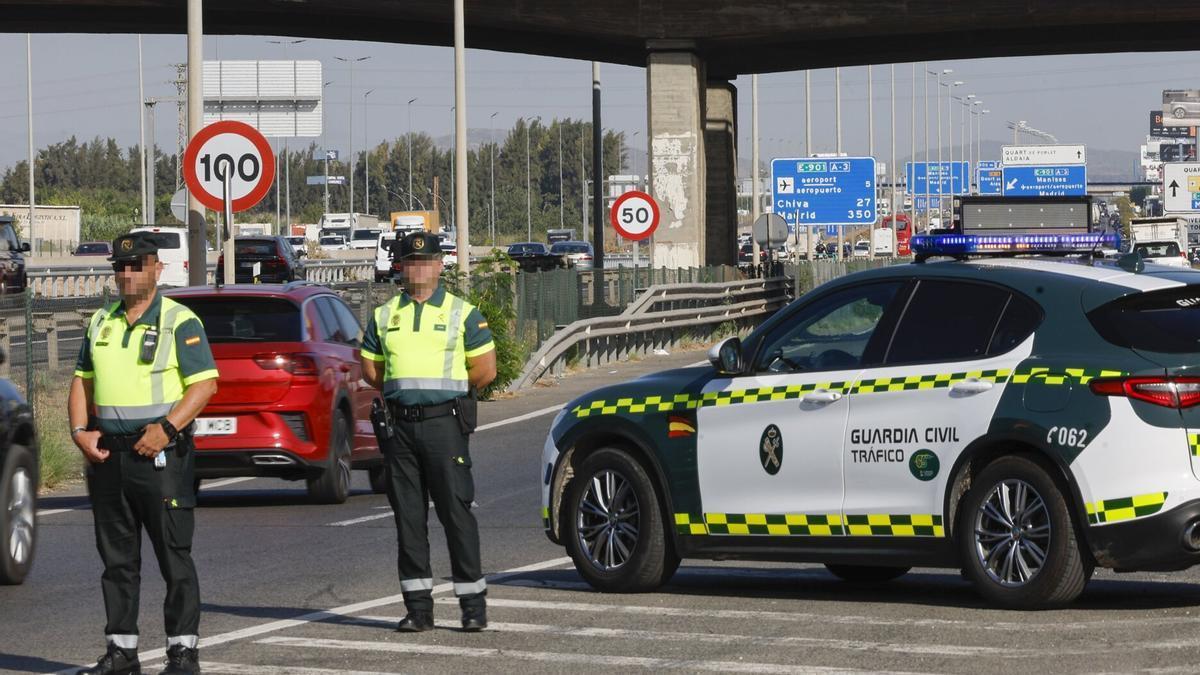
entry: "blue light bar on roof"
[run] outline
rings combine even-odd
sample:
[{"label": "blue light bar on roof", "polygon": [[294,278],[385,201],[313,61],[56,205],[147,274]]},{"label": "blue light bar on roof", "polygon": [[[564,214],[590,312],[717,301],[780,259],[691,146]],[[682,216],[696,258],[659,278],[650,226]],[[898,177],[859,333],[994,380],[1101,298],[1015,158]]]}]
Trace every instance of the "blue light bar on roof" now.
[{"label": "blue light bar on roof", "polygon": [[1119,248],[1120,236],[1113,233],[1074,233],[1070,234],[1000,234],[978,235],[915,235],[910,242],[914,254],[927,256],[996,255],[1006,255],[1028,253],[1084,253],[1101,248]]}]

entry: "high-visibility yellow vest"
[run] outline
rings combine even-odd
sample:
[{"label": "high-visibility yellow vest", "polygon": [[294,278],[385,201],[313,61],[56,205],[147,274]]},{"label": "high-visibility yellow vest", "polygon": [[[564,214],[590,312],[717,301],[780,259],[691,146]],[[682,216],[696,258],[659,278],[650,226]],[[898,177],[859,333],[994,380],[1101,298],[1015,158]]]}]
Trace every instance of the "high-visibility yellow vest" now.
[{"label": "high-visibility yellow vest", "polygon": [[[101,430],[111,433],[134,433],[142,426],[165,416],[181,398],[188,383],[180,372],[174,332],[182,323],[197,317],[190,309],[168,298],[160,296],[157,321],[130,326],[123,312],[116,312],[121,303],[114,303],[96,312],[91,318],[87,335],[93,368],[93,373],[75,373],[84,377],[93,376],[93,399]],[[140,358],[145,333],[153,327],[158,331],[157,343],[152,360],[144,361]]]},{"label": "high-visibility yellow vest", "polygon": [[407,404],[437,404],[465,394],[468,390],[467,358],[482,354],[494,348],[492,342],[470,351],[465,346],[466,322],[475,307],[465,300],[440,288],[429,300],[423,303],[414,302],[404,294],[399,294],[374,310],[374,321],[384,362],[383,395],[387,398]]}]

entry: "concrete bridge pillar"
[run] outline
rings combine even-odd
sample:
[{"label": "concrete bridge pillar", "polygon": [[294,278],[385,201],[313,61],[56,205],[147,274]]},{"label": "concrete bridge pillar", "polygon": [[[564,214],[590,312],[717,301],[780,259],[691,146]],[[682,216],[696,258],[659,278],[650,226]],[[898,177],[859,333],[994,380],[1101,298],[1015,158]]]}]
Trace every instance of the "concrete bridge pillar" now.
[{"label": "concrete bridge pillar", "polygon": [[661,221],[654,239],[653,265],[674,268],[736,263],[736,89],[726,80],[708,81],[705,64],[695,53],[693,44],[686,41],[653,41],[648,44],[649,53],[647,69],[649,190],[659,204]]}]

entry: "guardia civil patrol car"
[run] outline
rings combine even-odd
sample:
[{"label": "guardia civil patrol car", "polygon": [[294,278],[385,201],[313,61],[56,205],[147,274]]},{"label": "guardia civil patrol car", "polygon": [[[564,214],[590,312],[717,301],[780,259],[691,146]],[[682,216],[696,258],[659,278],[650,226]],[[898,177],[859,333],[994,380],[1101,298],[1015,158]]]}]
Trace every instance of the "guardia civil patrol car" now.
[{"label": "guardia civil patrol car", "polygon": [[[683,558],[817,562],[848,581],[888,581],[916,566],[960,568],[991,604],[1016,609],[1067,604],[1079,595],[1097,566],[1123,571],[1184,569],[1200,562],[1200,272],[1148,264],[1131,255],[1114,261],[1061,254],[1115,247],[1114,235],[1083,233],[980,238],[956,235],[914,237],[918,259],[947,253],[959,259],[898,265],[845,276],[798,299],[741,340],[732,337],[710,352],[711,365],[668,371],[590,392],[567,405],[555,420],[545,444],[540,472],[543,522],[550,540],[565,546],[581,575],[596,589],[629,592],[650,590],[667,581]],[[1012,256],[1041,251],[1052,256]]]}]

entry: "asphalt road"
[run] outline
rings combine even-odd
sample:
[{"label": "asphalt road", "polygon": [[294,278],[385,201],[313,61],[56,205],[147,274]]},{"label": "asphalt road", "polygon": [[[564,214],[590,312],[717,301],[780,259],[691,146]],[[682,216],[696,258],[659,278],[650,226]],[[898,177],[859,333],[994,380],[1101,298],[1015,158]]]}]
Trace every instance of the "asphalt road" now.
[{"label": "asphalt road", "polygon": [[[202,657],[205,673],[325,675],[334,673],[640,671],[791,673],[875,672],[984,673],[1043,671],[1058,673],[1138,672],[1189,673],[1200,670],[1200,573],[1117,575],[1099,572],[1079,602],[1065,610],[1029,613],[988,610],[954,570],[919,570],[886,585],[853,585],[839,582],[818,566],[687,561],[669,585],[655,593],[623,596],[595,593],[576,575],[563,550],[546,541],[539,522],[538,457],[554,409],[580,391],[642,373],[703,360],[695,350],[605,368],[481,408],[482,429],[472,441],[485,567],[489,575],[489,630],[475,635],[460,633],[441,528],[431,523],[439,630],[413,637],[392,630],[403,612],[396,575],[394,530],[385,498],[369,494],[364,476],[357,476],[355,495],[343,506],[314,506],[306,502],[302,485],[269,480],[209,481],[201,494],[195,550],[203,596]],[[103,651],[100,570],[85,496],[76,488],[41,499],[40,538],[35,568],[23,587],[0,587],[0,671],[54,672],[92,662]],[[161,582],[148,542],[143,550],[142,655],[148,671],[162,659]]]}]

